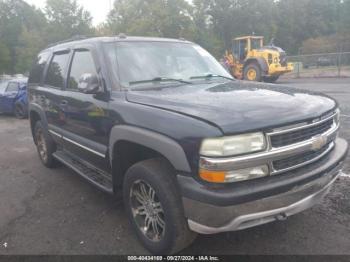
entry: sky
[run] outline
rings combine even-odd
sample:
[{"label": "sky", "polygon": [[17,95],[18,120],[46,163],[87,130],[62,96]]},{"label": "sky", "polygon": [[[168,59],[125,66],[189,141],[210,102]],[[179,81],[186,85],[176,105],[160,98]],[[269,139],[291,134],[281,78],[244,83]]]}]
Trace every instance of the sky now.
[{"label": "sky", "polygon": [[[111,5],[114,1],[115,0],[77,0],[78,4],[84,7],[84,9],[85,9],[90,12],[93,17],[93,24],[96,25],[100,24],[101,22],[105,21],[107,15],[110,9]],[[39,8],[41,8],[45,7],[45,4],[46,0],[25,0],[26,2]]]}]

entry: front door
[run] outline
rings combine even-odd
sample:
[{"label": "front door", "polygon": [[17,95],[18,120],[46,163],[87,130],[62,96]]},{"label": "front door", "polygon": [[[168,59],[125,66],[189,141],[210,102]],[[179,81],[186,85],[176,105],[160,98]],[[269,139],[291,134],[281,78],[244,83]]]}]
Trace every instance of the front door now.
[{"label": "front door", "polygon": [[94,57],[92,49],[84,47],[80,47],[74,50],[70,67],[67,84],[64,97],[65,109],[65,125],[63,126],[65,139],[65,148],[81,158],[106,171],[106,167],[109,167],[107,154],[109,122],[108,119],[108,102],[97,95],[84,93],[83,89],[79,88],[79,80],[86,74],[98,76],[98,66]]}]

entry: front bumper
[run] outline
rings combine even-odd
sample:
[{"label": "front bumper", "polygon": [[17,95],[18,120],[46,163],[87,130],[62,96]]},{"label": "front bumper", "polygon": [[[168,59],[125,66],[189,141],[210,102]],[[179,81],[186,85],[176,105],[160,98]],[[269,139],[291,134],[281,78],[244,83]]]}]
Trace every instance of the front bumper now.
[{"label": "front bumper", "polygon": [[[182,191],[184,208],[190,229],[196,232],[204,234],[211,234],[230,231],[235,231],[278,220],[283,220],[290,216],[309,208],[318,203],[329,191],[331,187],[341,172],[341,169],[348,150],[348,145],[346,141],[342,139],[337,139],[335,148],[326,158],[312,165],[304,167],[289,173],[278,175],[265,179],[259,179],[238,184],[230,188],[213,188],[203,185],[200,186],[198,182],[188,184],[189,180],[183,180],[179,179],[179,183]],[[188,183],[181,183],[185,181]]]},{"label": "front bumper", "polygon": [[294,70],[294,66],[293,63],[288,63],[287,66],[276,65],[274,64],[270,65],[269,71],[269,75],[274,76],[280,75],[286,73],[292,72]]}]

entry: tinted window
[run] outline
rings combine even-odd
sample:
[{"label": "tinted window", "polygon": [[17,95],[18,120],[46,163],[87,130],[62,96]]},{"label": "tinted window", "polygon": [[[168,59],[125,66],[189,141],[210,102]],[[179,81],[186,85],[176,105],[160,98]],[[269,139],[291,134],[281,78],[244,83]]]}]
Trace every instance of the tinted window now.
[{"label": "tinted window", "polygon": [[71,67],[70,75],[69,80],[69,84],[68,88],[71,89],[77,89],[80,77],[84,74],[90,74],[97,75],[97,73],[93,59],[92,54],[88,51],[76,51],[74,55]]},{"label": "tinted window", "polygon": [[18,92],[19,88],[19,87],[18,83],[12,82],[11,81],[8,85],[8,88],[7,86],[6,92]]},{"label": "tinted window", "polygon": [[64,76],[66,69],[68,61],[69,55],[69,53],[66,53],[62,54],[58,54],[54,55],[49,67],[46,78],[45,83],[47,85],[59,88],[61,88],[64,86],[65,76]]},{"label": "tinted window", "polygon": [[41,82],[42,75],[48,59],[50,54],[48,53],[43,53],[39,54],[31,70],[28,82],[31,83],[35,83],[37,84]]}]

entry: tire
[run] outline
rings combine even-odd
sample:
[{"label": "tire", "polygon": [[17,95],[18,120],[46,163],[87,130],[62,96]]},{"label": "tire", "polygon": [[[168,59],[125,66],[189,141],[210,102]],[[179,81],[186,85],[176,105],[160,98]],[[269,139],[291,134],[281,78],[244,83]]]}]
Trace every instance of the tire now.
[{"label": "tire", "polygon": [[275,83],[279,78],[279,76],[274,76],[270,77],[265,77],[264,80],[265,82],[270,83]]},{"label": "tire", "polygon": [[244,80],[251,81],[255,81],[260,82],[261,80],[261,71],[260,67],[257,64],[253,63],[249,63],[244,69]]},{"label": "tire", "polygon": [[53,140],[49,135],[47,131],[43,127],[43,126],[40,120],[35,123],[34,132],[34,139],[37,149],[39,157],[42,162],[47,168],[51,168],[55,167],[57,163],[55,157],[54,159],[53,154],[56,150],[56,146]]},{"label": "tire", "polygon": [[[197,234],[189,230],[184,214],[181,197],[176,185],[175,175],[172,167],[164,159],[150,159],[138,163],[129,168],[124,178],[123,193],[124,202],[128,216],[133,228],[142,244],[153,254],[158,254],[162,255],[175,253],[190,245],[194,240]],[[147,210],[147,204],[153,208]],[[148,219],[146,214],[151,214]],[[143,186],[146,190],[141,190]],[[147,203],[146,199],[152,203]],[[146,223],[148,220],[148,228]]]},{"label": "tire", "polygon": [[14,114],[17,119],[25,119],[27,115],[26,116],[26,112],[23,105],[20,103],[16,103],[15,106],[14,110]]}]

